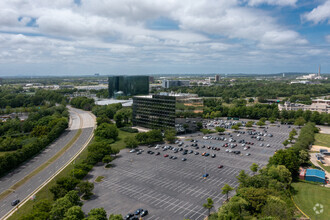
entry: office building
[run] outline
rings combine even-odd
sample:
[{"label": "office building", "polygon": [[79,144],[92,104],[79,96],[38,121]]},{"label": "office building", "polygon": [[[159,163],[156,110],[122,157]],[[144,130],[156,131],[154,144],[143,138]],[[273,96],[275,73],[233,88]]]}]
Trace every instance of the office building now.
[{"label": "office building", "polygon": [[308,110],[311,111],[316,111],[320,113],[330,113],[330,100],[316,99],[314,100],[312,100],[312,104],[311,105],[307,105],[298,103],[285,102],[284,104],[279,104],[278,107],[280,111],[285,110],[289,110],[287,111],[293,110],[295,111],[300,109],[304,111]]},{"label": "office building", "polygon": [[115,97],[119,95],[128,96],[141,95],[145,95],[149,94],[149,76],[112,76],[108,78],[108,85],[109,97],[111,98]]},{"label": "office building", "polygon": [[220,80],[220,75],[215,75],[215,82],[219,82]]},{"label": "office building", "polygon": [[182,86],[188,86],[190,85],[190,81],[188,80],[163,80],[162,83],[162,87],[165,88],[179,87]]},{"label": "office building", "polygon": [[158,129],[175,128],[179,132],[183,132],[187,130],[191,131],[195,131],[197,128],[197,123],[203,119],[201,119],[203,112],[203,99],[198,97],[196,94],[188,94],[166,93],[160,93],[162,94],[143,96],[137,96],[133,97],[133,125],[148,128],[154,129]]}]

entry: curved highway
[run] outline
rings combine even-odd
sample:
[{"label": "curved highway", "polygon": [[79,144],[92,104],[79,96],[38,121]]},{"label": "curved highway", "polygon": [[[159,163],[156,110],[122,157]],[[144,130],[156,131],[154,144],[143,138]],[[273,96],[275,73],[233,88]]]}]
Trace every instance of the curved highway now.
[{"label": "curved highway", "polygon": [[[0,179],[0,195],[6,191],[12,191],[9,195],[0,201],[0,219],[5,219],[18,207],[11,206],[11,202],[16,199],[20,200],[20,205],[38,190],[40,189],[74,158],[87,145],[93,136],[93,132],[96,125],[96,120],[94,115],[89,112],[70,107],[69,106],[70,118],[69,128],[54,142],[45,149],[45,150],[35,157],[10,173]],[[81,133],[76,141],[72,144],[70,148],[63,153],[59,158],[35,175],[16,190],[12,190],[11,187],[33,171],[41,165],[45,163],[70,142],[76,135],[79,129],[81,129]]]}]

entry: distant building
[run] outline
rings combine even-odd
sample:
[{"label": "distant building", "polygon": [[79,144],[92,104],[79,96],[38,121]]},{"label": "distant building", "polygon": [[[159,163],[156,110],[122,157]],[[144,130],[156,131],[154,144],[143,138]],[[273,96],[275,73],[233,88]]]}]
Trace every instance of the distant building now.
[{"label": "distant building", "polygon": [[137,96],[133,97],[133,125],[148,128],[154,129],[155,128],[159,129],[174,128],[179,132],[184,132],[185,130],[194,131],[197,129],[197,122],[202,121],[201,117],[203,113],[203,99],[198,97],[196,94],[187,94],[165,93],[160,93],[162,94],[143,96]]},{"label": "distant building", "polygon": [[190,85],[190,81],[188,80],[163,80],[162,83],[162,87],[165,88],[179,87],[182,86],[188,86]]},{"label": "distant building", "polygon": [[296,79],[300,79],[304,80],[309,79],[322,79],[320,80],[325,79],[326,81],[327,77],[322,77],[321,74],[321,66],[319,66],[318,71],[318,73],[315,73],[301,76],[296,78]]},{"label": "distant building", "polygon": [[141,95],[145,95],[149,94],[149,76],[112,76],[108,78],[108,85],[109,97],[111,98],[116,96],[114,95],[119,93],[117,92],[122,92],[122,95],[127,96]]},{"label": "distant building", "polygon": [[149,76],[149,81],[150,83],[154,83],[154,77],[153,76]]},{"label": "distant building", "polygon": [[300,109],[304,111],[308,110],[311,111],[316,111],[320,113],[330,113],[330,100],[316,99],[314,100],[312,100],[312,104],[311,105],[307,105],[296,103],[286,102],[283,104],[279,104],[278,107],[280,111],[285,110],[293,110],[295,111]]},{"label": "distant building", "polygon": [[215,75],[215,82],[219,82],[220,80],[220,75]]},{"label": "distant building", "polygon": [[3,79],[1,77],[0,79],[0,85],[2,85],[2,83]]}]

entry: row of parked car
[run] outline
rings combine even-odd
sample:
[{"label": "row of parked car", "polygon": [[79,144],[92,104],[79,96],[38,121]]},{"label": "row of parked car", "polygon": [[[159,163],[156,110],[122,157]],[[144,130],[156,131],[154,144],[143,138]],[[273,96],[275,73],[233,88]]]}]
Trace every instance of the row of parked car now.
[{"label": "row of parked car", "polygon": [[148,210],[144,210],[140,208],[141,209],[137,209],[134,213],[128,213],[125,217],[124,219],[127,220],[137,220],[141,219],[138,217],[143,217],[148,215]]}]

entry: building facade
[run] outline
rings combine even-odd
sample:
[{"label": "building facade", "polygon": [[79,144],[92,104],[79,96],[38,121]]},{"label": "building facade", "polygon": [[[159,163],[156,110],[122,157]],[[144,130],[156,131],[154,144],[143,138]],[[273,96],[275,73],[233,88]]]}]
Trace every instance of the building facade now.
[{"label": "building facade", "polygon": [[137,96],[133,97],[133,126],[139,126],[154,129],[158,129],[175,128],[179,132],[183,132],[186,130],[192,131],[196,130],[198,121],[201,121],[201,117],[203,113],[203,99],[198,97],[197,95],[188,94],[184,94],[162,93],[163,94],[144,96]]},{"label": "building facade", "polygon": [[145,95],[149,94],[149,76],[112,76],[108,78],[108,85],[109,97],[111,98],[115,97],[116,94],[120,94],[126,96],[141,95]]},{"label": "building facade", "polygon": [[188,86],[190,85],[190,81],[188,80],[163,80],[162,83],[162,87],[165,88],[179,87],[182,86]]},{"label": "building facade", "polygon": [[307,105],[296,103],[286,102],[283,104],[279,104],[278,107],[280,111],[285,110],[293,110],[295,111],[300,109],[304,111],[308,110],[311,111],[316,111],[320,113],[330,113],[330,100],[316,99],[314,100],[312,100],[312,104],[311,105]]}]

